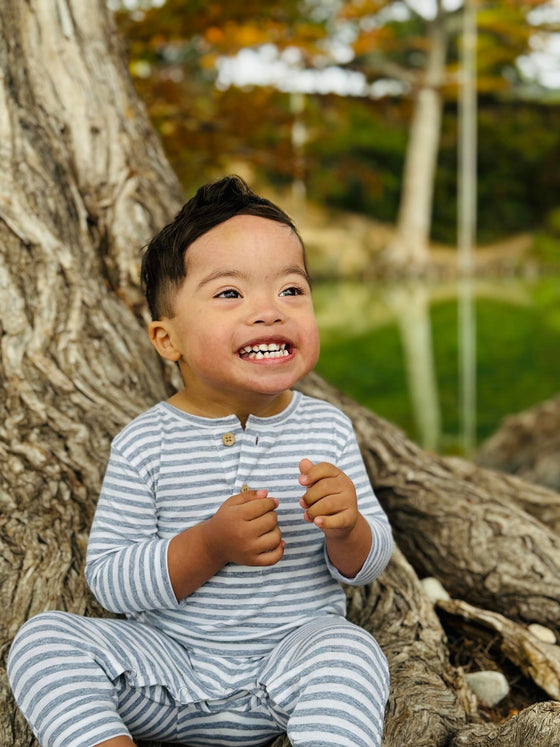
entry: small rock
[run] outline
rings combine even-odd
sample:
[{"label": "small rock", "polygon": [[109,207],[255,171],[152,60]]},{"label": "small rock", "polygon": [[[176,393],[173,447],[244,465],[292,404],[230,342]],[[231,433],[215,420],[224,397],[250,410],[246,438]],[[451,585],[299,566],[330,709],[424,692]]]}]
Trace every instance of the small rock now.
[{"label": "small rock", "polygon": [[539,624],[530,624],[527,629],[536,637],[542,641],[547,643],[554,644],[556,643],[556,636],[554,632],[550,629],[546,627]]},{"label": "small rock", "polygon": [[509,685],[505,677],[501,672],[493,671],[479,671],[481,672],[470,673],[465,675],[466,682],[469,687],[476,695],[480,703],[488,707],[493,707],[507,696],[510,690]]},{"label": "small rock", "polygon": [[449,600],[450,596],[438,579],[431,577],[426,577],[420,581],[423,591],[433,604],[440,600]]}]

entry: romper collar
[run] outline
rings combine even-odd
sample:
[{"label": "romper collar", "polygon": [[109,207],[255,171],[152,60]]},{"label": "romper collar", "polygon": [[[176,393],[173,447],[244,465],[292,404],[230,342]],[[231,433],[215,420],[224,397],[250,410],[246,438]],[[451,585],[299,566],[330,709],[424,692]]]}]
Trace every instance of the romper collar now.
[{"label": "romper collar", "polygon": [[[240,422],[236,415],[232,414],[224,417],[214,418],[209,418],[188,413],[172,405],[165,401],[156,406],[163,409],[167,413],[194,426],[212,429],[221,429],[235,426],[240,428]],[[293,391],[291,401],[287,407],[279,413],[268,417],[260,417],[250,414],[247,420],[246,427],[251,427],[257,429],[264,429],[281,423],[289,419],[297,409],[303,395],[298,391]]]}]

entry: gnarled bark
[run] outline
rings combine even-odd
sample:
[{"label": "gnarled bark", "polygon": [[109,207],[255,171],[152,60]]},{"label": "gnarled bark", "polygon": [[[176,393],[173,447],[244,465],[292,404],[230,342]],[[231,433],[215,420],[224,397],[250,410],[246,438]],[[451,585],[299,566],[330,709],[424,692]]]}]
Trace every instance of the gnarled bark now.
[{"label": "gnarled bark", "polygon": [[560,397],[555,397],[520,413],[506,417],[496,432],[482,444],[476,456],[476,462],[481,466],[506,472],[557,491],[560,491]]},{"label": "gnarled bark", "polygon": [[[166,392],[160,367],[132,309],[139,301],[137,252],[143,243],[180,206],[180,191],[130,82],[111,19],[103,2],[83,4],[80,0],[5,0],[0,6],[0,146],[2,154],[0,176],[0,603],[2,608],[0,642],[3,661],[12,636],[25,619],[44,609],[57,608],[81,612],[96,611],[83,581],[82,568],[86,539],[112,435],[131,418]],[[12,702],[2,675],[1,745],[30,744],[29,732]]]},{"label": "gnarled bark", "polygon": [[[28,617],[48,608],[64,609],[83,614],[102,614],[85,587],[82,570],[87,536],[112,436],[132,417],[168,393],[168,378],[142,330],[137,253],[150,234],[173,216],[181,201],[178,186],[131,86],[103,0],[85,4],[78,0],[5,0],[0,6],[0,143],[3,167],[0,173],[0,605],[0,650],[4,661],[13,634]],[[522,509],[530,505],[533,486],[428,454],[412,444],[398,430],[334,391],[314,375],[303,383],[304,390],[335,401],[353,417],[373,482],[392,520],[400,549],[382,576],[368,588],[349,590],[349,617],[373,631],[387,651],[393,677],[385,730],[385,747],[488,743],[497,727],[480,722],[460,671],[450,665],[442,626],[421,592],[415,572],[437,574],[453,595],[517,618],[551,623],[558,620],[558,541],[556,535]],[[1,676],[0,745],[31,745],[35,742],[11,698],[4,671]],[[540,704],[502,727],[513,745],[541,718],[558,733],[560,718],[555,704]],[[543,492],[539,510],[557,515],[552,493]]]},{"label": "gnarled bark", "polygon": [[449,747],[526,747],[533,745],[540,747],[556,747],[558,740],[560,716],[560,702],[542,702],[527,708],[500,725],[490,726],[473,725],[456,734],[449,743]]}]

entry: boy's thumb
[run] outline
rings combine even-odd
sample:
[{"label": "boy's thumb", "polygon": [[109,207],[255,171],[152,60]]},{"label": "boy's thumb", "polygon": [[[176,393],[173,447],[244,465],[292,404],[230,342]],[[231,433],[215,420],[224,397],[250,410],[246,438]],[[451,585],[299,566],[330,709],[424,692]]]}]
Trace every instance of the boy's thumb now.
[{"label": "boy's thumb", "polygon": [[303,474],[308,473],[313,466],[313,465],[312,461],[306,458],[305,458],[300,461],[299,466],[300,472]]}]

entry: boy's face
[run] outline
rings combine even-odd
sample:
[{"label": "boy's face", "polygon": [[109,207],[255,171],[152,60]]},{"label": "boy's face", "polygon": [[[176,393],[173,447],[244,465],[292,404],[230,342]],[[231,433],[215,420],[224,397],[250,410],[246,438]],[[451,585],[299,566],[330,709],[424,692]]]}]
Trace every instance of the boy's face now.
[{"label": "boy's face", "polygon": [[284,408],[287,391],[316,365],[319,352],[319,338],[300,240],[287,225],[257,216],[238,215],[213,228],[190,245],[186,254],[186,277],[174,300],[174,317],[151,323],[150,330],[152,342],[164,357],[178,361],[185,382],[184,403],[190,411],[212,417],[253,409],[264,413]]}]

